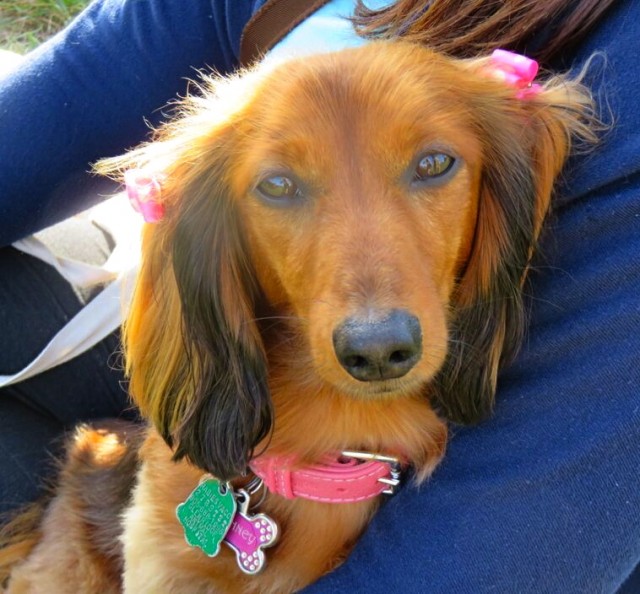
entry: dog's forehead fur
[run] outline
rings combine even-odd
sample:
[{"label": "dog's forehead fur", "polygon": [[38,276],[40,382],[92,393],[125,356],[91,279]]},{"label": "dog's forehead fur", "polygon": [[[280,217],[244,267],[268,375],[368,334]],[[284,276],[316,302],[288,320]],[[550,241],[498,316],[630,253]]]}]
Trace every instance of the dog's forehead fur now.
[{"label": "dog's forehead fur", "polygon": [[274,66],[268,64],[264,73],[262,98],[265,113],[273,114],[273,105],[287,103],[303,111],[307,108],[313,113],[318,114],[318,107],[333,117],[339,115],[334,112],[337,108],[341,114],[344,104],[352,103],[363,110],[372,108],[389,109],[406,117],[413,112],[417,102],[420,106],[433,100],[435,108],[451,105],[459,93],[452,96],[446,94],[454,89],[460,90],[456,78],[462,76],[469,78],[469,74],[460,69],[459,64],[414,44],[376,42],[365,46],[332,53],[296,59]]},{"label": "dog's forehead fur", "polygon": [[240,148],[238,153],[245,162],[237,164],[247,180],[254,178],[260,170],[289,167],[312,183],[327,184],[329,175],[348,171],[345,167],[336,168],[336,163],[352,161],[351,172],[377,173],[388,179],[399,177],[419,153],[437,149],[455,154],[471,165],[479,161],[481,151],[473,126],[473,115],[468,102],[461,94],[459,80],[468,80],[474,77],[454,63],[424,48],[408,44],[374,43],[368,46],[327,55],[313,56],[272,67],[261,74],[251,104],[238,123]]}]

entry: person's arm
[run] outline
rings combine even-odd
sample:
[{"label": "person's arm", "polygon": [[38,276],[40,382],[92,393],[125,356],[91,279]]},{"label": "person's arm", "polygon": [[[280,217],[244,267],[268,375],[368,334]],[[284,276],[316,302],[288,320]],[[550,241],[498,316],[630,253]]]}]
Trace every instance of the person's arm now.
[{"label": "person's arm", "polygon": [[197,78],[197,70],[209,66],[224,74],[236,66],[240,33],[256,2],[249,0],[96,0],[66,29],[29,55],[18,69],[0,80],[0,245],[4,245],[66,217],[100,199],[100,191],[104,191],[104,181],[89,175],[90,163],[102,157],[118,154],[142,140],[149,131],[148,123],[157,124],[163,117],[162,108],[179,93],[185,94],[188,79]]},{"label": "person's arm", "polygon": [[601,85],[599,97],[606,113],[606,100],[614,110],[617,124],[594,153],[577,161],[563,201],[557,201],[530,289],[533,303],[530,330],[519,358],[501,375],[495,415],[478,426],[455,430],[442,466],[420,489],[406,488],[383,507],[344,565],[304,591],[309,594],[344,592],[481,594],[486,593],[615,593],[640,560],[640,298],[640,106],[640,69],[633,57],[640,55],[640,3],[620,2],[580,51],[577,66],[598,49],[606,51],[607,65],[593,64],[593,79]]}]

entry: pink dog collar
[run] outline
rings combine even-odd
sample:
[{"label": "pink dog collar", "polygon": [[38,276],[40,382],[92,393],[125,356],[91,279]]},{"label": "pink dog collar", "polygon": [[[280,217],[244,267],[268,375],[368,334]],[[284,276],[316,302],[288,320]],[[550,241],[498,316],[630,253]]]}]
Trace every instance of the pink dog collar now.
[{"label": "pink dog collar", "polygon": [[250,463],[251,470],[262,480],[269,491],[289,499],[298,497],[315,501],[331,503],[347,503],[367,500],[382,494],[393,494],[400,481],[400,461],[396,458],[370,453],[346,451],[334,456],[328,456],[318,464],[300,469],[292,469],[294,458],[290,456],[259,457]]}]

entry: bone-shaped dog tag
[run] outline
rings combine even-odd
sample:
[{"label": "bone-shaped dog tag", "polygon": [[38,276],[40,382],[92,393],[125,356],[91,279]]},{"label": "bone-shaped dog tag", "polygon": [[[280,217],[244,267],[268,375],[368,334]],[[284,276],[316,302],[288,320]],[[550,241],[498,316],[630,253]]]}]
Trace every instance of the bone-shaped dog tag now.
[{"label": "bone-shaped dog tag", "polygon": [[186,541],[189,545],[200,548],[207,556],[214,557],[219,553],[220,544],[230,528],[236,512],[237,506],[233,491],[230,487],[223,485],[216,479],[209,477],[205,477],[184,502],[178,505],[176,509],[177,518],[183,527]]},{"label": "bone-shaped dog tag", "polygon": [[265,514],[259,514],[252,516],[248,515],[249,499],[248,494],[242,490],[237,493],[240,503],[240,509],[236,513],[223,541],[236,552],[237,561],[241,570],[250,575],[256,574],[262,570],[266,559],[262,549],[272,546],[276,542],[278,534],[277,524]]}]

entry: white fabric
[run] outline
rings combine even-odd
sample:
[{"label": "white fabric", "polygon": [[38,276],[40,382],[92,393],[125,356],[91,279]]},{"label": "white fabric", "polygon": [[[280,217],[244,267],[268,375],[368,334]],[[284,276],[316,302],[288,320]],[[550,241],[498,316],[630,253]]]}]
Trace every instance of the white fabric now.
[{"label": "white fabric", "polygon": [[52,254],[48,247],[35,237],[30,237],[13,244],[15,248],[40,259],[53,266],[69,282],[75,286],[84,288],[106,283],[111,283],[71,319],[51,340],[33,361],[20,371],[11,375],[0,375],[0,388],[22,381],[70,360],[86,351],[102,340],[121,325],[132,293],[139,260],[141,219],[133,213],[124,196],[118,196],[91,210],[90,218],[97,221],[110,232],[116,243],[116,247],[107,261],[101,268]]},{"label": "white fabric", "polygon": [[[333,0],[320,8],[291,31],[269,51],[266,57],[266,61],[274,60],[279,61],[312,54],[327,53],[365,44],[366,40],[357,35],[348,17],[354,16],[355,0]],[[364,3],[371,9],[379,9],[392,3],[392,0],[369,0]]]}]

